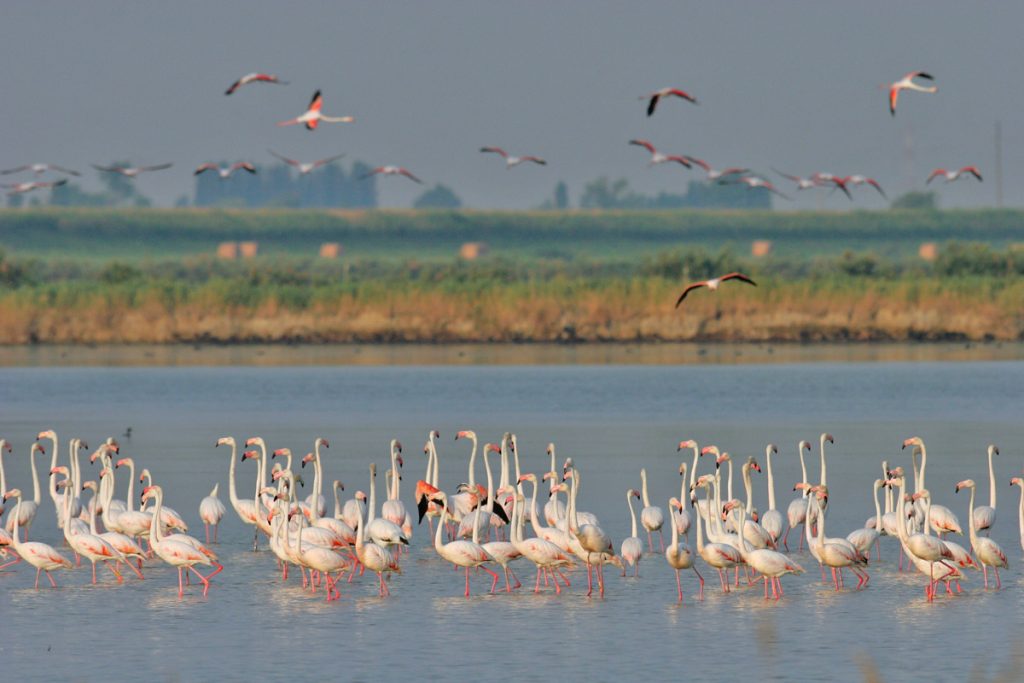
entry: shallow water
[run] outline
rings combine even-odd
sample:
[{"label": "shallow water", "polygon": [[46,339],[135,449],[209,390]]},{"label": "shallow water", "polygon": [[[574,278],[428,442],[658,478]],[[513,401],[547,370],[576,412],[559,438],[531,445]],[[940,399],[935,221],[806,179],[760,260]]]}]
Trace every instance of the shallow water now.
[{"label": "shallow water", "polygon": [[[32,571],[21,566],[0,572],[0,661],[5,680],[109,679],[102,666],[123,666],[114,678],[137,677],[148,669],[160,680],[253,679],[294,668],[295,676],[363,680],[451,677],[449,667],[502,664],[516,680],[545,680],[568,670],[595,680],[694,678],[780,680],[864,680],[863,666],[877,666],[885,680],[900,680],[913,671],[952,681],[1009,670],[1013,679],[1024,675],[1012,654],[1021,649],[1024,588],[1016,515],[1019,491],[1007,485],[1024,463],[1024,425],[1020,424],[1024,362],[839,363],[658,366],[149,367],[41,367],[0,369],[0,434],[14,443],[14,455],[5,455],[9,485],[31,490],[26,458],[33,435],[46,428],[95,443],[133,428],[121,451],[149,469],[199,536],[197,504],[218,480],[226,503],[228,453],[212,447],[216,437],[263,435],[271,448],[286,446],[305,454],[317,434],[329,438],[324,475],[347,483],[346,495],[368,485],[367,463],[386,464],[388,439],[398,437],[406,447],[403,499],[412,510],[412,488],[426,465],[419,451],[429,429],[439,428],[442,485],[449,490],[465,478],[468,446],[450,441],[458,429],[474,428],[483,440],[497,440],[505,429],[518,433],[524,470],[541,472],[549,466],[543,448],[554,440],[560,459],[572,455],[584,476],[579,508],[594,511],[618,544],[630,530],[624,491],[639,486],[639,468],[647,467],[653,502],[666,509],[668,497],[679,495],[677,442],[686,437],[717,444],[740,460],[755,454],[764,468],[764,444],[776,442],[782,452],[773,459],[780,508],[785,509],[800,473],[795,444],[827,429],[837,441],[829,450],[829,535],[846,534],[874,513],[869,491],[883,458],[910,469],[910,457],[899,449],[903,438],[920,434],[929,446],[927,484],[935,499],[967,520],[966,493],[953,494],[954,482],[970,476],[978,482],[980,503],[988,499],[985,445],[997,443],[998,519],[993,535],[1011,558],[1001,592],[982,590],[981,574],[971,574],[962,595],[925,604],[920,576],[895,572],[896,544],[885,538],[867,590],[835,592],[821,582],[808,554],[795,555],[809,573],[782,579],[787,595],[778,603],[764,601],[759,585],[722,596],[713,573],[697,562],[707,581],[706,601],[695,603],[696,577],[684,574],[685,602],[677,606],[673,575],[660,554],[644,556],[640,579],[622,579],[610,570],[606,598],[584,598],[586,577],[577,570],[568,594],[484,594],[490,580],[474,577],[472,598],[462,598],[462,578],[435,558],[424,526],[416,530],[404,573],[391,581],[392,597],[381,601],[369,576],[343,587],[343,598],[329,605],[302,592],[296,579],[282,585],[269,552],[251,553],[251,532],[229,511],[220,534],[224,570],[205,599],[194,588],[179,601],[174,572],[158,564],[146,569],[146,579],[90,586],[88,569],[57,573],[59,590],[32,590]],[[56,544],[59,538],[46,494],[31,537]],[[251,492],[256,468],[249,461],[238,466],[240,492]],[[767,507],[765,478],[755,474],[755,505]],[[521,562],[517,573],[532,584],[532,567]],[[273,651],[300,653],[293,664]],[[119,471],[118,497],[124,497],[125,476]],[[815,448],[810,477],[819,477]]]}]

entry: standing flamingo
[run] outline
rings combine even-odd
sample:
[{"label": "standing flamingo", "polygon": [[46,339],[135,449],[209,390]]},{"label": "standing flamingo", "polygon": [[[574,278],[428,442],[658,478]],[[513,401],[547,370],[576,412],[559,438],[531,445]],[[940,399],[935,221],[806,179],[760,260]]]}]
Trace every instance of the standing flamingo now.
[{"label": "standing flamingo", "polygon": [[22,495],[20,490],[15,488],[3,493],[3,500],[18,498],[13,514],[15,521],[11,545],[16,554],[37,569],[34,588],[38,590],[40,574],[44,572],[54,588],[58,587],[50,572],[59,569],[71,569],[74,564],[49,545],[39,542],[21,542],[18,537],[18,526],[17,522]]},{"label": "standing flamingo", "polygon": [[[768,586],[771,581],[772,597],[776,600],[780,599],[784,594],[781,584],[780,578],[787,574],[804,574],[804,569],[783,554],[773,550],[765,548],[756,549],[747,547],[748,543],[744,537],[740,536],[739,543],[739,551],[744,562],[762,575],[764,586],[764,597],[768,600]],[[734,509],[739,509],[741,529],[747,520],[745,507],[737,500],[733,500],[725,505],[725,512]]]},{"label": "standing flamingo", "polygon": [[[554,582],[556,594],[560,594],[561,588],[556,577],[556,570],[568,587],[569,582],[560,571],[561,567],[573,568],[573,562],[567,550],[541,537],[523,538],[523,512],[525,501],[522,495],[517,493],[513,497],[511,532],[512,542],[521,553],[525,557],[536,565],[535,593],[539,593],[541,575],[545,575],[545,585],[549,574]],[[535,475],[523,474],[520,479],[533,481],[535,496],[537,484]],[[537,523],[536,516],[531,522]]]},{"label": "standing flamingo", "polygon": [[[469,575],[470,568],[479,568],[491,575],[493,579],[491,590],[492,594],[499,578],[497,573],[486,567],[484,564],[493,560],[480,545],[474,541],[458,540],[447,543],[442,542],[442,531],[448,512],[447,497],[444,492],[439,492],[434,497],[442,508],[442,519],[435,533],[434,544],[435,551],[445,560],[465,569],[465,598],[470,596]],[[478,527],[474,527],[475,532]]]},{"label": "standing flamingo", "polygon": [[[209,580],[222,571],[224,567],[217,560],[216,556],[198,550],[195,546],[180,540],[164,539],[159,521],[162,510],[163,489],[159,486],[151,484],[142,491],[143,502],[155,497],[155,507],[152,517],[150,533],[150,544],[154,552],[165,562],[177,568],[179,581],[179,598],[183,597],[183,569],[192,570],[204,585],[203,596],[207,596],[210,585]],[[215,570],[205,577],[195,568],[196,564],[215,567]],[[175,534],[176,537],[184,534]]]},{"label": "standing flamingo", "polygon": [[[665,551],[666,560],[675,572],[677,583],[678,599],[681,604],[683,598],[680,571],[691,567],[699,579],[700,589],[697,600],[703,600],[704,580],[694,564],[695,557],[688,546],[684,543],[680,543],[679,538],[678,526],[673,519],[671,543]],[[679,499],[673,497],[669,502],[670,515],[675,515],[677,511],[683,511],[683,505]]]},{"label": "standing flamingo", "polygon": [[[217,542],[217,537],[219,530],[219,524],[226,511],[225,507],[218,497],[219,482],[217,483],[211,491],[209,495],[201,500],[199,507],[199,515],[204,524],[206,539],[206,543],[210,543],[210,527],[214,526],[214,542]],[[232,464],[235,462],[232,457]]]},{"label": "standing flamingo", "polygon": [[656,530],[659,534],[660,549],[664,552],[664,547],[662,529],[664,522],[664,516],[660,507],[651,505],[648,494],[646,468],[641,468],[642,490],[644,507],[641,512],[641,523],[648,533],[649,549],[653,553],[653,547],[652,532]]},{"label": "standing flamingo", "polygon": [[[13,514],[9,515],[4,528],[12,534],[15,524],[24,528],[25,541],[29,539],[29,531],[38,511],[41,500],[41,490],[39,477],[36,465],[35,456],[37,452],[45,455],[45,451],[39,443],[33,441],[30,451],[30,465],[33,483],[33,496],[31,501],[23,501],[17,521]],[[3,463],[3,456],[4,446],[0,445],[0,490],[6,490],[6,486]],[[10,447],[6,446],[9,453]]]},{"label": "standing flamingo", "polygon": [[[985,588],[988,588],[987,568],[992,567],[995,572],[997,584],[997,590],[1001,588],[1001,583],[998,568],[1009,568],[1008,560],[1000,545],[988,537],[979,536],[973,524],[969,526],[970,539],[975,555],[982,566]],[[971,488],[971,494],[969,502],[969,518],[973,518],[976,483],[969,478],[956,484],[956,493],[965,488]]]},{"label": "standing flamingo", "polygon": [[776,509],[775,492],[771,454],[779,452],[774,444],[768,444],[765,450],[766,460],[769,506],[759,520],[762,527],[768,534],[771,539],[773,547],[777,547],[778,542],[782,536],[785,525],[785,520],[781,512]]},{"label": "standing flamingo", "polygon": [[[631,517],[631,536],[623,540],[620,547],[620,555],[624,562],[622,576],[625,576],[625,569],[627,564],[632,565],[634,569],[633,573],[634,577],[638,576],[639,561],[641,560],[643,552],[642,542],[637,536],[637,524],[636,515],[633,507],[632,500],[634,496],[639,499],[642,494],[634,489],[629,489],[626,493],[626,498]],[[679,534],[673,529],[674,538]]]},{"label": "standing flamingo", "polygon": [[993,466],[993,455],[999,455],[999,448],[993,444],[990,444],[987,449],[990,485],[990,504],[986,506],[979,506],[975,508],[971,520],[972,524],[976,531],[981,531],[986,530],[990,531],[996,520],[996,479]]}]

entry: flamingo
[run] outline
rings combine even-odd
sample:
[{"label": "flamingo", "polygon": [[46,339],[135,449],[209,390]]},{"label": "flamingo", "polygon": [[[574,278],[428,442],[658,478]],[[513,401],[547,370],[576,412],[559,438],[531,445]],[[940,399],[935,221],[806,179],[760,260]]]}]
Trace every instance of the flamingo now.
[{"label": "flamingo", "polygon": [[723,282],[735,279],[753,286],[757,286],[755,282],[749,277],[739,272],[733,272],[718,277],[689,284],[683,291],[678,298],[675,306],[677,309],[691,291],[702,287],[706,287],[711,291],[716,291]]},{"label": "flamingo", "polygon": [[193,174],[197,176],[207,171],[216,171],[218,175],[221,179],[228,179],[236,170],[244,170],[252,174],[256,174],[257,170],[253,164],[249,162],[241,161],[226,167],[222,167],[212,163],[205,163],[196,168]]},{"label": "flamingo", "polygon": [[[870,579],[868,574],[862,567],[867,566],[868,560],[850,543],[840,543],[826,542],[825,529],[825,516],[820,507],[818,496],[827,497],[827,490],[822,487],[815,487],[815,491],[808,497],[808,508],[813,504],[817,509],[817,535],[812,538],[808,527],[805,526],[809,547],[816,551],[816,558],[823,566],[828,565],[831,569],[834,586],[836,591],[840,590],[841,572],[842,567],[849,567],[858,578],[857,591],[865,586]],[[837,576],[836,568],[841,571]]]},{"label": "flamingo", "polygon": [[699,517],[706,518],[708,513],[707,500],[698,500],[694,486],[696,479],[696,473],[699,459],[702,454],[702,450],[695,440],[690,439],[680,441],[677,448],[677,453],[684,448],[691,448],[693,452],[693,457],[692,466],[690,470],[689,492],[691,507],[696,508]]},{"label": "flamingo", "polygon": [[526,162],[530,162],[540,165],[545,165],[548,163],[542,157],[526,155],[522,156],[510,156],[503,148],[492,146],[480,147],[480,153],[494,153],[500,155],[505,161],[507,170]]},{"label": "flamingo", "polygon": [[807,178],[802,177],[785,173],[773,167],[773,171],[779,175],[795,183],[797,191],[820,187],[821,181],[814,175]]},{"label": "flamingo", "polygon": [[[64,524],[64,535],[68,545],[79,555],[89,560],[92,564],[92,583],[97,584],[96,571],[96,562],[102,562],[114,575],[119,584],[124,581],[116,566],[110,564],[111,559],[117,562],[124,559],[124,556],[109,543],[87,529],[71,533],[71,524]],[[58,472],[65,475],[65,486],[71,486],[71,476],[67,467],[57,467]],[[65,515],[68,520],[71,503],[71,496],[67,495],[65,505]]]},{"label": "flamingo", "polygon": [[929,185],[931,181],[938,177],[944,177],[947,183],[971,176],[975,177],[979,182],[983,180],[982,176],[977,166],[966,166],[954,171],[948,171],[943,168],[936,168],[930,173],[925,183]]},{"label": "flamingo", "polygon": [[163,170],[172,167],[173,163],[164,163],[155,165],[138,167],[120,166],[100,166],[92,163],[93,168],[104,172],[115,173],[128,178],[134,178],[142,173]]},{"label": "flamingo", "polygon": [[813,174],[812,179],[820,183],[832,183],[835,189],[839,189],[846,195],[848,199],[852,201],[853,197],[848,188],[848,177],[841,177],[830,173],[821,172]]},{"label": "flamingo", "polygon": [[[465,538],[485,531],[489,536],[492,517],[506,514],[502,505],[495,508],[494,503],[495,492],[493,485],[493,476],[487,456],[490,451],[501,453],[500,449],[497,445],[488,443],[483,446],[483,457],[487,481],[487,488],[485,494],[485,500],[486,509],[478,504],[474,510],[464,515],[456,533],[456,537]],[[504,521],[508,521],[506,516]]]},{"label": "flamingo", "polygon": [[22,558],[37,569],[34,588],[38,590],[40,574],[45,572],[53,588],[58,587],[50,572],[59,569],[70,569],[74,566],[71,561],[66,558],[51,546],[40,542],[21,542],[18,537],[18,527],[17,520],[19,515],[22,496],[21,491],[16,488],[3,493],[3,501],[16,497],[17,501],[13,514],[15,522],[11,545],[14,551]]},{"label": "flamingo", "polygon": [[777,547],[778,542],[782,536],[785,525],[785,520],[781,512],[776,509],[774,481],[771,456],[778,453],[777,447],[773,444],[768,444],[765,450],[766,460],[769,506],[759,520],[762,527],[768,534],[772,542],[772,547]]},{"label": "flamingo", "polygon": [[[566,508],[564,504],[559,499],[553,483],[550,496],[544,507],[545,520],[549,526],[556,526],[559,520],[565,516]],[[549,443],[546,450],[546,454],[550,456],[550,470],[545,476],[545,480],[557,476],[556,468],[556,448],[554,443]]]},{"label": "flamingo", "polygon": [[575,540],[571,547],[572,551],[588,566],[588,597],[592,592],[592,580],[591,573],[595,563],[600,595],[604,597],[604,587],[603,566],[605,559],[604,554],[608,555],[609,559],[614,556],[614,552],[611,539],[598,525],[589,523],[580,524],[577,514],[577,499],[580,483],[580,475],[578,470],[574,468],[568,472],[566,476],[571,476],[572,482],[568,515],[568,530],[571,536],[570,541]]},{"label": "flamingo", "polygon": [[[336,584],[342,572],[350,567],[350,562],[345,557],[331,549],[314,543],[303,544],[303,533],[311,530],[301,523],[298,532],[298,551],[301,564],[313,571],[319,572],[323,577],[327,603],[331,600],[333,591],[334,599],[340,599],[340,593]],[[310,586],[311,591],[316,590],[311,575]],[[286,531],[286,541],[291,526],[285,523]],[[331,573],[336,573],[335,579],[331,578]]]},{"label": "flamingo", "polygon": [[696,519],[697,533],[697,549],[698,553],[706,563],[718,571],[722,590],[727,594],[730,590],[724,572],[744,562],[737,548],[729,544],[714,542],[704,543],[703,528],[702,521],[708,525],[709,533],[712,527],[712,520],[718,516],[710,513],[714,508],[711,501],[711,486],[715,479],[714,475],[702,475],[694,482],[694,488],[705,488],[707,507],[709,514],[706,518],[700,516]]},{"label": "flamingo", "polygon": [[365,179],[375,175],[382,175],[389,176],[400,175],[410,179],[419,184],[424,182],[404,167],[391,165],[384,165],[375,168],[365,175],[361,176],[361,179]]},{"label": "flamingo", "polygon": [[[682,569],[692,569],[699,579],[700,585],[698,600],[703,600],[703,594],[704,580],[694,564],[695,557],[688,546],[684,543],[680,543],[679,538],[678,524],[672,519],[672,541],[665,551],[666,561],[675,572],[677,581],[678,599],[681,604],[683,596],[680,573]],[[669,502],[670,516],[675,515],[677,511],[684,511],[683,505],[679,499],[673,497]],[[622,552],[623,557],[625,560],[625,552]]]},{"label": "flamingo", "polygon": [[881,479],[876,479],[873,485],[873,500],[876,512],[871,521],[875,522],[871,525],[853,531],[845,537],[860,552],[866,555],[870,555],[870,549],[873,544],[876,548],[876,552],[879,552],[878,559],[880,559],[880,552],[878,548],[878,538],[883,533],[882,526],[882,516],[878,498],[878,490],[885,486],[885,481]]},{"label": "flamingo", "polygon": [[718,184],[728,185],[733,184],[744,184],[749,189],[763,188],[779,196],[784,199],[789,200],[790,198],[781,192],[769,181],[763,178],[755,176],[741,176],[732,180],[732,177],[718,180]]},{"label": "flamingo", "polygon": [[[229,458],[229,499],[232,507],[243,523],[254,526],[254,549],[255,551],[258,531],[256,526],[257,508],[255,500],[241,499],[237,496],[236,475],[236,463],[237,445],[234,437],[226,436],[215,441],[215,448],[223,445],[230,446],[231,452]],[[257,480],[257,488],[261,486],[262,482]],[[132,497],[129,493],[129,502]],[[245,459],[244,454],[241,459]]]},{"label": "flamingo", "polygon": [[[642,541],[637,536],[637,524],[636,515],[633,507],[632,500],[634,496],[639,499],[642,495],[634,489],[629,489],[626,493],[626,498],[631,517],[631,536],[623,540],[620,547],[620,555],[624,562],[622,576],[625,576],[625,568],[628,563],[634,567],[634,577],[638,576],[639,561],[642,559],[643,551]],[[677,538],[678,534],[674,529],[673,532],[674,538]]]},{"label": "flamingo", "polygon": [[937,86],[923,86],[914,82],[914,78],[924,79],[930,81],[934,81],[933,76],[922,71],[912,71],[903,76],[900,80],[894,82],[888,86],[889,96],[889,107],[892,116],[895,116],[898,97],[901,90],[909,90],[927,93],[933,93],[937,92]]},{"label": "flamingo", "polygon": [[[979,536],[973,524],[969,526],[970,541],[976,557],[981,564],[984,576],[984,583],[986,590],[988,586],[987,568],[992,567],[995,572],[997,584],[997,590],[1001,589],[1001,582],[998,570],[1001,566],[1004,570],[1009,568],[1007,557],[999,544],[989,537]],[[969,518],[974,519],[974,502],[976,486],[975,482],[969,478],[958,483],[955,490],[957,492],[964,488],[970,488],[971,492],[969,503]]]},{"label": "flamingo", "polygon": [[[498,574],[484,565],[494,559],[476,541],[458,540],[447,543],[442,542],[442,531],[448,512],[447,497],[444,492],[438,492],[434,497],[435,501],[442,507],[442,519],[435,533],[434,542],[435,551],[446,561],[465,569],[465,598],[470,596],[469,575],[470,568],[479,568],[491,575],[493,579],[491,589],[492,594],[498,581]],[[474,527],[474,537],[478,528]]]},{"label": "flamingo", "polygon": [[206,543],[210,544],[210,526],[214,526],[214,542],[217,542],[217,537],[219,530],[219,524],[226,511],[225,507],[218,497],[219,482],[214,486],[209,495],[201,500],[199,506],[199,515],[204,524],[206,539]]},{"label": "flamingo", "polygon": [[888,199],[886,194],[881,186],[875,179],[859,174],[855,174],[843,178],[843,185],[847,184],[856,186],[861,185],[869,185],[876,189],[882,197]]},{"label": "flamingo", "polygon": [[[772,597],[776,600],[780,599],[784,594],[781,584],[780,578],[787,574],[804,574],[804,569],[783,554],[767,548],[748,548],[748,543],[745,538],[741,536],[739,549],[741,557],[746,564],[762,575],[764,586],[764,597],[768,600],[768,588],[770,579],[772,590]],[[745,525],[747,512],[743,504],[737,500],[733,500],[725,505],[725,512],[735,509],[739,509],[741,527]]]},{"label": "flamingo", "polygon": [[989,444],[987,450],[990,481],[990,504],[987,506],[977,506],[974,511],[971,521],[976,531],[990,530],[994,524],[996,519],[996,480],[993,465],[993,455],[999,455],[999,448],[993,444]]},{"label": "flamingo", "polygon": [[[314,470],[314,483],[312,491],[305,500],[307,518],[322,517],[326,514],[326,500],[322,494],[323,484],[322,460],[320,452],[320,446],[330,448],[329,442],[324,437],[317,437],[314,441],[314,451],[305,455],[301,462],[301,466],[304,470],[306,463],[312,462]],[[315,515],[311,514],[315,506]]]},{"label": "flamingo", "polygon": [[[495,562],[502,567],[506,581],[506,592],[511,592],[510,575],[516,582],[516,589],[520,588],[522,584],[509,565],[513,561],[523,556],[522,553],[516,545],[511,540],[511,533],[509,541],[497,540],[485,543],[481,546],[487,554],[491,556]],[[514,500],[514,495],[509,497]],[[496,517],[496,515],[492,515],[492,519]]]},{"label": "flamingo", "polygon": [[26,193],[41,189],[51,188],[64,185],[68,182],[67,179],[60,179],[52,182],[34,181],[11,184],[0,184],[1,187],[10,189],[6,195],[11,196]]},{"label": "flamingo", "polygon": [[45,163],[32,163],[5,170],[0,170],[0,175],[6,175],[26,171],[30,171],[38,176],[47,171],[63,173],[68,175],[77,176],[81,175],[79,172],[59,166],[55,164]]},{"label": "flamingo", "polygon": [[253,72],[243,76],[236,81],[225,91],[225,95],[231,95],[240,88],[251,83],[270,83],[284,85],[288,82],[280,80],[277,76],[263,73]]},{"label": "flamingo", "polygon": [[649,162],[649,166],[670,162],[678,163],[687,168],[691,167],[690,161],[683,155],[667,155],[658,151],[651,142],[643,139],[630,139],[629,145],[635,145],[644,147],[650,152],[651,158]]},{"label": "flamingo", "polygon": [[[569,585],[568,581],[560,571],[561,567],[572,568],[573,563],[568,551],[541,537],[523,539],[523,509],[525,500],[521,494],[517,493],[513,497],[511,540],[521,554],[536,565],[537,569],[535,587],[535,593],[539,593],[541,574],[545,573],[545,584],[547,581],[546,577],[549,573],[554,583],[556,594],[560,594],[561,590],[555,571]],[[533,477],[534,495],[536,492],[536,479],[533,475],[523,474],[521,478]],[[536,516],[531,522],[537,523]]]},{"label": "flamingo", "polygon": [[[677,530],[680,535],[686,536],[692,523],[689,512],[682,507],[671,515],[676,526]],[[686,498],[687,488],[687,480],[686,478],[687,466],[686,462],[682,462],[678,470],[681,478],[681,486],[679,500],[681,501]]]},{"label": "flamingo", "polygon": [[388,520],[401,527],[407,538],[411,538],[411,524],[404,503],[399,499],[400,491],[399,484],[401,479],[398,468],[404,464],[401,457],[402,445],[397,439],[392,439],[390,443],[391,475],[391,485],[388,491],[387,499],[381,505],[381,517]]},{"label": "flamingo", "polygon": [[684,159],[691,164],[696,165],[705,171],[707,181],[716,181],[729,176],[748,173],[751,169],[736,167],[731,167],[721,170],[717,170],[711,167],[709,163],[704,160],[688,155],[683,155]]},{"label": "flamingo", "polygon": [[278,122],[276,126],[287,126],[299,124],[304,124],[307,129],[311,131],[316,129],[320,121],[331,123],[339,122],[342,123],[350,123],[355,121],[353,116],[331,117],[321,114],[322,102],[323,102],[321,92],[318,88],[312,97],[306,112],[295,118],[284,121]]},{"label": "flamingo", "polygon": [[358,515],[356,531],[356,543],[355,548],[357,558],[362,565],[377,573],[379,581],[378,592],[380,598],[390,594],[383,578],[383,572],[393,572],[402,573],[394,557],[388,549],[374,542],[367,542],[367,528],[370,523],[364,523],[363,509],[357,505],[357,511]]},{"label": "flamingo", "polygon": [[649,542],[649,549],[653,553],[653,547],[652,532],[656,530],[659,534],[660,548],[664,552],[664,547],[662,529],[664,522],[664,516],[660,507],[651,505],[647,490],[647,480],[646,469],[642,467],[641,472],[643,499],[644,507],[641,512],[641,522],[644,528],[647,530]]},{"label": "flamingo", "polygon": [[1023,551],[1024,549],[1024,478],[1018,477],[1013,477],[1010,481],[1011,486],[1016,485],[1021,488],[1021,496],[1019,506],[1019,522],[1020,542]]},{"label": "flamingo", "polygon": [[[940,536],[944,533],[956,533],[963,536],[963,531],[957,516],[947,506],[931,504],[930,515],[926,517],[931,526]],[[914,436],[904,440],[903,448],[914,446],[921,451],[921,464],[918,485],[918,492],[926,488],[925,481],[927,458],[927,452],[922,438]]]},{"label": "flamingo", "polygon": [[648,100],[647,115],[649,118],[653,114],[661,98],[673,96],[680,98],[695,104],[699,104],[695,97],[681,89],[670,87],[665,87],[648,94],[639,97],[640,100]]},{"label": "flamingo", "polygon": [[[536,537],[543,539],[555,545],[564,551],[569,552],[571,543],[569,532],[556,526],[543,526],[537,515],[531,518],[531,524]],[[535,505],[537,495],[538,485],[536,476],[531,473],[524,473],[520,478],[520,482],[529,480],[533,485],[532,504]],[[552,495],[556,495],[560,491],[567,491],[565,484],[559,484],[552,488]]]},{"label": "flamingo", "polygon": [[[907,530],[905,514],[898,514],[898,533],[902,548],[904,553],[920,572],[929,576],[929,583],[925,590],[927,602],[933,601],[935,584],[939,581],[948,581],[962,579],[962,574],[954,567],[942,561],[944,547],[933,537],[918,533],[911,536]],[[905,478],[900,476],[890,480],[890,485],[896,485],[899,490],[897,497],[902,509],[905,490]],[[936,575],[936,562],[938,566],[938,575]]]},{"label": "flamingo", "polygon": [[[114,531],[108,531],[101,534],[97,531],[96,520],[96,505],[89,505],[89,532],[109,544],[119,553],[123,556],[119,561],[124,562],[129,568],[133,570],[140,579],[144,578],[140,570],[142,562],[145,558],[145,553],[139,544],[130,537],[122,533]],[[95,498],[98,493],[97,483],[93,481],[88,481],[83,484],[83,489],[88,488],[92,490]],[[105,468],[99,473],[101,478],[112,476],[112,470]],[[132,565],[126,558],[131,557],[136,558],[139,568]],[[106,487],[108,501],[113,492],[113,487]],[[100,505],[107,507],[107,501],[101,501]]]},{"label": "flamingo", "polygon": [[[205,598],[208,594],[211,578],[222,571],[224,567],[217,560],[216,555],[198,549],[193,545],[178,539],[185,534],[175,534],[173,538],[164,538],[159,520],[162,512],[163,489],[159,486],[151,484],[142,491],[142,499],[144,503],[151,498],[155,499],[155,509],[152,516],[150,535],[150,544],[154,552],[165,562],[177,568],[179,581],[179,598],[183,597],[183,569],[189,569],[200,579],[204,587],[203,594]],[[196,564],[215,567],[214,571],[204,577],[195,567]],[[193,539],[194,543],[200,543]]]},{"label": "flamingo", "polygon": [[346,154],[340,154],[310,162],[302,162],[282,156],[272,150],[268,150],[268,152],[285,163],[297,169],[300,176],[308,174],[316,169],[329,164],[344,157]]},{"label": "flamingo", "polygon": [[383,546],[398,545],[408,545],[409,539],[398,525],[389,520],[375,517],[376,511],[376,496],[375,492],[376,464],[372,462],[369,467],[371,478],[370,495],[366,526],[366,535],[376,543]]},{"label": "flamingo", "polygon": [[[174,509],[164,505],[162,508],[160,521],[163,526],[185,532],[188,530],[188,526],[181,515]],[[139,482],[141,483],[145,480],[148,486],[152,484],[152,476],[148,468],[143,468],[139,476]],[[131,463],[131,458],[126,458],[122,460],[127,460]],[[141,509],[145,511],[145,506]]]},{"label": "flamingo", "polygon": [[[41,490],[39,477],[35,461],[35,454],[39,452],[45,455],[45,450],[37,442],[33,442],[30,451],[30,465],[33,483],[33,500],[22,502],[17,520],[13,514],[9,515],[4,528],[8,532],[13,534],[13,527],[17,525],[24,528],[25,541],[29,540],[29,531],[38,511],[41,500]],[[0,490],[6,490],[6,486],[3,461],[4,444],[0,444]],[[6,448],[10,453],[10,446],[6,444]]]}]

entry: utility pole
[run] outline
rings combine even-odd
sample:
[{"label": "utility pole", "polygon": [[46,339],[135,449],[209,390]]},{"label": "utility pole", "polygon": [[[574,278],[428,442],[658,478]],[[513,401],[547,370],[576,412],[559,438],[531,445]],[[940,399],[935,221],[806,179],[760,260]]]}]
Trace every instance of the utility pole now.
[{"label": "utility pole", "polygon": [[1002,130],[1001,121],[996,120],[995,125],[994,135],[995,153],[995,167],[994,171],[995,175],[996,204],[998,208],[1002,208],[1004,204],[1003,195],[1003,176],[1002,153]]}]

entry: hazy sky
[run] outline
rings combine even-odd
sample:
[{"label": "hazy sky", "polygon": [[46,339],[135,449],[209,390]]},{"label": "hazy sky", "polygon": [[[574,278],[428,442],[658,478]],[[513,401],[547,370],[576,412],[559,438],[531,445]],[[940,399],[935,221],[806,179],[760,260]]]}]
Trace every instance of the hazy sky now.
[{"label": "hazy sky", "polygon": [[[405,2],[149,2],[6,0],[0,20],[0,114],[6,128],[0,166],[46,160],[88,172],[82,185],[99,187],[90,164],[126,158],[141,165],[173,160],[175,168],[139,179],[141,189],[163,205],[193,191],[192,168],[207,160],[274,161],[265,149],[308,160],[342,152],[371,164],[403,164],[430,184],[450,185],[468,207],[523,208],[539,205],[563,179],[575,204],[584,183],[598,176],[623,177],[642,192],[679,191],[699,173],[674,166],[648,168],[646,151],[626,144],[631,137],[647,137],[665,151],[701,156],[717,167],[741,164],[771,175],[771,166],[802,175],[818,170],[873,175],[894,195],[922,184],[930,168],[978,163],[987,179],[981,186],[966,181],[938,188],[943,206],[995,203],[993,125],[1002,120],[1006,204],[1023,204],[1024,149],[1021,28],[1024,24],[1024,3],[775,1],[519,2],[416,0]],[[879,86],[917,68],[934,74],[939,94],[904,93],[894,120]],[[355,124],[325,124],[315,132],[273,125],[302,112],[315,88],[323,89],[325,114],[356,116]],[[637,96],[668,84],[690,90],[702,104],[668,100],[650,120]],[[401,178],[382,178],[379,184],[382,206],[406,206],[424,189]],[[505,169],[499,158],[478,153],[481,144],[547,157],[549,166]],[[231,82],[248,71],[268,71],[290,81],[289,86],[251,85],[226,98],[222,93]],[[848,208],[846,197],[804,193],[791,206]],[[871,188],[860,188],[855,206],[881,207]]]}]

